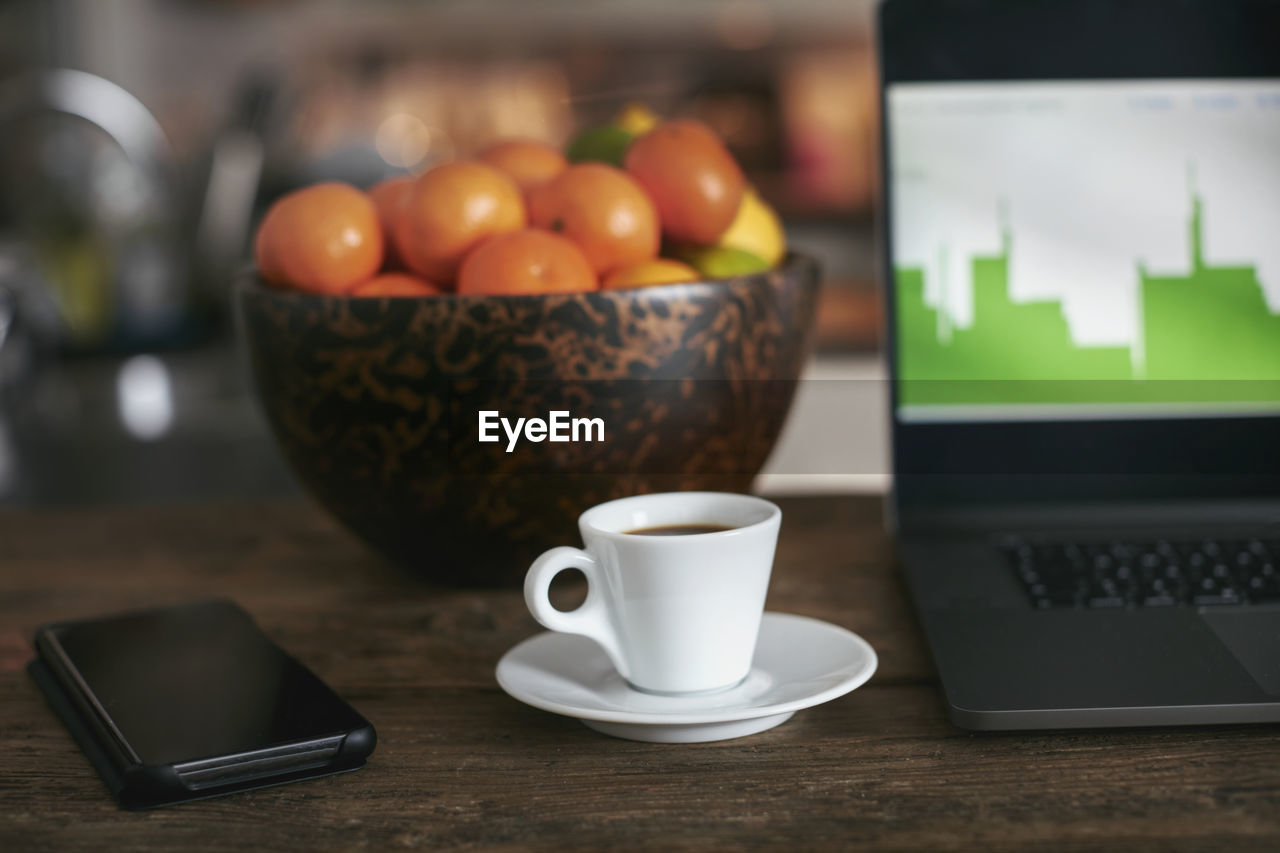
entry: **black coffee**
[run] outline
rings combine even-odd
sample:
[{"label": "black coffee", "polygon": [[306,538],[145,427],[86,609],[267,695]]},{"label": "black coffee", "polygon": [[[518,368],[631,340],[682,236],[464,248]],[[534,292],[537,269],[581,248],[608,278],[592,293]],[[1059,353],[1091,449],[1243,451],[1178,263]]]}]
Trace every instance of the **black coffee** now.
[{"label": "black coffee", "polygon": [[692,535],[721,532],[734,529],[733,527],[713,524],[686,524],[682,525],[659,526],[630,530],[624,532],[634,535],[671,536]]}]

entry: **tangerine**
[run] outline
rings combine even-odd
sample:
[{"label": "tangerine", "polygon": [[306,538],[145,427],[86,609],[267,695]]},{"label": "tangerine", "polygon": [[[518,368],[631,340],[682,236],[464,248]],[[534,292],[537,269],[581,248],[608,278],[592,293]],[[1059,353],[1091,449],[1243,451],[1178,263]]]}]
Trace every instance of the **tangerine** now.
[{"label": "tangerine", "polygon": [[597,289],[598,282],[590,263],[580,248],[567,238],[542,229],[528,228],[491,237],[472,252],[462,264],[458,279],[458,293],[466,295],[493,294],[533,294],[589,291]]},{"label": "tangerine", "polygon": [[394,234],[395,224],[404,208],[410,190],[414,183],[414,176],[402,175],[383,180],[370,188],[368,194],[377,208],[380,221],[382,225],[386,247],[384,265],[389,268],[403,267],[403,263],[394,242]]},{"label": "tangerine", "polygon": [[626,169],[647,191],[656,205],[664,233],[674,241],[702,244],[714,244],[732,223],[739,208],[746,185],[742,171],[733,157],[714,132],[700,122],[689,120],[676,120],[663,123],[634,141],[628,150],[625,162]]},{"label": "tangerine", "polygon": [[618,269],[603,279],[601,289],[623,289],[662,284],[697,282],[702,276],[692,267],[679,261],[665,258],[657,258]]},{"label": "tangerine", "polygon": [[412,297],[442,295],[446,292],[434,284],[412,275],[398,272],[386,272],[360,284],[350,291],[350,295],[356,297]]},{"label": "tangerine", "polygon": [[570,167],[550,182],[529,194],[530,224],[570,237],[582,249],[598,275],[656,257],[660,242],[660,228],[657,211],[651,199],[636,181],[619,169],[600,163],[584,163]]},{"label": "tangerine", "polygon": [[490,165],[476,161],[457,161],[438,166],[418,177],[406,195],[404,206],[396,223],[396,245],[402,259],[410,270],[431,281],[443,284],[452,283],[464,258],[486,238],[523,228],[526,222],[526,209],[520,190],[507,175]]},{"label": "tangerine", "polygon": [[543,142],[516,139],[499,142],[487,148],[479,155],[479,159],[503,171],[525,192],[543,184],[560,174],[567,166],[567,158],[556,148]]},{"label": "tangerine", "polygon": [[257,231],[254,255],[261,275],[270,283],[316,293],[342,293],[376,273],[383,261],[384,239],[374,202],[363,192],[345,183],[327,182],[294,191],[276,200],[268,210]]}]

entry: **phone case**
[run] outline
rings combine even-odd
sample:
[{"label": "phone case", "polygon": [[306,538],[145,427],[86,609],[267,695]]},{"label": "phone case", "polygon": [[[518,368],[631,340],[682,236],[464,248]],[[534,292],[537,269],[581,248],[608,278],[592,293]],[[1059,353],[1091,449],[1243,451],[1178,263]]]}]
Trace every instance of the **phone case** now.
[{"label": "phone case", "polygon": [[[284,744],[255,751],[169,765],[148,765],[131,760],[121,748],[116,736],[80,696],[58,663],[37,657],[27,665],[29,674],[122,808],[137,810],[208,798],[361,769],[377,743],[373,726],[367,723],[343,734]],[[59,626],[48,626],[40,631],[55,630]]]}]

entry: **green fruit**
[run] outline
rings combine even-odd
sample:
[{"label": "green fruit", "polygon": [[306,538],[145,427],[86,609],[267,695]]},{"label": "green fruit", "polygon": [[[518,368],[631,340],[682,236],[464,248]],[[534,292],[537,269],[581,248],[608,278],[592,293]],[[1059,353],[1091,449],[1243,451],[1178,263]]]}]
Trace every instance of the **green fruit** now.
[{"label": "green fruit", "polygon": [[609,125],[590,128],[582,132],[572,140],[566,151],[566,157],[571,163],[590,162],[602,162],[621,168],[628,148],[635,137],[629,132],[621,128]]},{"label": "green fruit", "polygon": [[771,268],[767,262],[757,255],[740,249],[722,246],[688,247],[677,250],[675,254],[704,276],[714,279],[754,274]]}]

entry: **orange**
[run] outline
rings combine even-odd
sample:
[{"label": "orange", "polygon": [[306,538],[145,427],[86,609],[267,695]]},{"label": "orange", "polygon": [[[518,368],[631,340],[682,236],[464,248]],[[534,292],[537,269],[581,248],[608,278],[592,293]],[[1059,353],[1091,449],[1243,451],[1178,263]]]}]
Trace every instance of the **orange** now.
[{"label": "orange", "polygon": [[396,272],[384,273],[356,286],[349,294],[355,297],[408,297],[441,295],[445,293],[441,288],[415,276]]},{"label": "orange", "polygon": [[588,291],[597,289],[597,280],[589,262],[581,250],[571,240],[545,230],[530,228],[491,237],[468,256],[462,265],[458,280],[458,293],[465,295],[488,294],[531,294]]},{"label": "orange", "polygon": [[570,167],[548,183],[529,193],[530,224],[565,235],[580,246],[597,274],[605,274],[615,269],[653,258],[659,250],[660,229],[656,207],[643,189],[623,171],[602,163],[583,163]]},{"label": "orange", "polygon": [[458,161],[439,166],[421,175],[409,191],[396,226],[396,248],[409,269],[429,280],[443,285],[452,283],[464,257],[487,237],[524,228],[526,221],[525,205],[520,190],[510,178],[490,165],[476,161]]},{"label": "orange", "polygon": [[746,184],[740,168],[718,137],[702,123],[690,120],[664,122],[634,141],[628,150],[625,162],[626,170],[644,187],[656,204],[665,234],[673,240],[698,244],[714,244],[731,225],[741,202]]},{"label": "orange", "polygon": [[567,166],[567,159],[557,148],[542,142],[515,139],[499,142],[487,148],[479,155],[479,159],[503,171],[525,192],[543,184],[562,172]]},{"label": "orange", "polygon": [[681,262],[664,258],[657,258],[621,268],[608,275],[602,282],[601,289],[622,289],[661,284],[696,282],[703,278],[695,269]]},{"label": "orange", "polygon": [[377,208],[384,235],[386,250],[384,265],[389,268],[397,268],[403,265],[394,243],[394,227],[403,209],[414,180],[413,176],[403,175],[386,179],[373,186],[367,192]]},{"label": "orange", "polygon": [[268,210],[258,229],[255,241],[255,259],[262,277],[270,283],[316,293],[341,293],[372,276],[383,263],[384,240],[375,205],[365,193],[346,184],[331,182],[318,184],[292,192],[278,199]]}]

